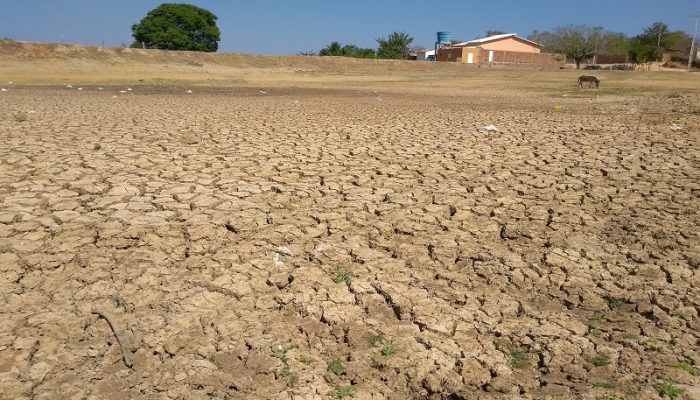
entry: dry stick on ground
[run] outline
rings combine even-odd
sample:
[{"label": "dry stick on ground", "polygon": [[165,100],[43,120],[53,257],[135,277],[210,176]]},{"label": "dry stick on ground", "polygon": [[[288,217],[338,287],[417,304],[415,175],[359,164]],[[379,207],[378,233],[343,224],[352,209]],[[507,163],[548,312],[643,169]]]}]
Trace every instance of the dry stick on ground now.
[{"label": "dry stick on ground", "polygon": [[92,314],[96,314],[101,317],[105,319],[108,323],[114,334],[120,346],[122,352],[124,364],[130,368],[134,365],[131,359],[131,351],[125,338],[123,334],[116,325],[113,317],[108,313],[102,310],[93,307],[91,311]]}]

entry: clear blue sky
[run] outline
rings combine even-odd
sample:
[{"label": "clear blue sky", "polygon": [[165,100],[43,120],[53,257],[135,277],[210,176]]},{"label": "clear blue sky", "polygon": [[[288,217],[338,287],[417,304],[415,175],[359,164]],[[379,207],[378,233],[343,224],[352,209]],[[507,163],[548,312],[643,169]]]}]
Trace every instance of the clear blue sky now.
[{"label": "clear blue sky", "polygon": [[[693,14],[700,14],[700,0],[589,0],[583,1],[561,0],[514,0],[510,1],[484,0],[479,1],[453,0],[432,1],[426,0],[191,0],[187,3],[210,10],[219,17],[218,24],[222,33],[219,51],[267,54],[294,54],[300,51],[318,50],[334,40],[366,47],[376,47],[375,38],[396,31],[405,31],[413,36],[416,44],[432,47],[437,30],[451,31],[454,38],[468,40],[484,34],[485,30],[500,30],[525,36],[533,30],[549,30],[559,25],[585,24],[634,35],[653,22],[664,22],[673,30],[683,30],[692,34]],[[132,40],[130,27],[163,1],[141,0],[0,0],[0,36],[26,41],[77,43],[118,47],[122,43],[129,45]]]}]

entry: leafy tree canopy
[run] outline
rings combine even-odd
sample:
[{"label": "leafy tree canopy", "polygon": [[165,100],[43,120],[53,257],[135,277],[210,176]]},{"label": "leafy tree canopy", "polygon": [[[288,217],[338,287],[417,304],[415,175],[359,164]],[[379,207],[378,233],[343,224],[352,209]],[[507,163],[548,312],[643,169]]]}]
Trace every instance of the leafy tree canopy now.
[{"label": "leafy tree canopy", "polygon": [[131,47],[137,47],[154,48],[170,50],[185,50],[211,52],[217,51],[220,38],[220,32],[216,24],[217,17],[209,11],[189,4],[179,4],[165,3],[149,12],[140,22],[132,26],[132,33],[135,40]]},{"label": "leafy tree canopy", "polygon": [[355,45],[347,45],[343,46],[340,42],[334,41],[329,44],[323,49],[319,53],[320,56],[339,56],[357,58],[363,58],[372,59],[377,58],[376,50],[369,48],[361,48]]},{"label": "leafy tree canopy", "polygon": [[655,60],[660,60],[665,50],[670,50],[687,51],[691,44],[692,38],[683,31],[678,31],[672,32],[668,30],[668,26],[664,23],[656,22],[643,30],[643,32],[632,39],[630,44],[629,55],[636,63],[643,63]]},{"label": "leafy tree canopy", "polygon": [[393,32],[385,38],[378,38],[376,40],[379,45],[377,53],[379,58],[388,59],[407,59],[409,52],[409,47],[413,42],[413,37],[403,32]]}]

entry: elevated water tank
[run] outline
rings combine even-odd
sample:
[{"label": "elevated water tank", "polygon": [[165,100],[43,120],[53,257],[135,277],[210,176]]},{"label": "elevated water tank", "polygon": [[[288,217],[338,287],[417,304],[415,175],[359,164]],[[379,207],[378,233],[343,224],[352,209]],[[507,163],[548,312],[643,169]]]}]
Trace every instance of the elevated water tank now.
[{"label": "elevated water tank", "polygon": [[451,33],[449,32],[437,32],[437,42],[440,44],[450,44],[451,42]]}]

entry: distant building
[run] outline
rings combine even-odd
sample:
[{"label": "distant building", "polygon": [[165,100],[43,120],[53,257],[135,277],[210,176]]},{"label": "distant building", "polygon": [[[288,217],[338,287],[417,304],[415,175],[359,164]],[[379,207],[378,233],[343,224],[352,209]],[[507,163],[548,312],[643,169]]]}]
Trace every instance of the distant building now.
[{"label": "distant building", "polygon": [[438,50],[437,61],[445,61],[458,62],[466,64],[487,64],[498,63],[531,64],[550,65],[563,64],[563,56],[547,53],[541,53],[541,48],[536,42],[521,38],[513,33],[492,36],[454,44],[449,47]]},{"label": "distant building", "polygon": [[526,52],[537,53],[541,53],[541,46],[532,41],[518,37],[516,33],[510,34],[503,34],[491,36],[485,38],[477,39],[465,42],[453,44],[452,47],[476,47],[487,50],[500,51]]},{"label": "distant building", "polygon": [[434,60],[435,58],[435,50],[433,49],[423,49],[421,50],[417,50],[416,53],[416,60],[421,61],[425,61],[430,59]]}]

